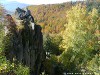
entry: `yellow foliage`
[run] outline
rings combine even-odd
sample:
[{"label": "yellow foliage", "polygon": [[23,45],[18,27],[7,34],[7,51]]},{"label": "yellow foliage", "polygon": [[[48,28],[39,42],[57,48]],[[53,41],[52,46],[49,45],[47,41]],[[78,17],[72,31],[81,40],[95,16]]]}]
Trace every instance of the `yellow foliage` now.
[{"label": "yellow foliage", "polygon": [[[70,47],[74,47],[75,43],[79,42],[80,40],[80,43],[85,43],[86,41],[85,40],[85,36],[90,42],[90,39],[93,43],[93,39],[89,38],[93,36],[94,38],[95,35],[94,34],[99,25],[98,24],[97,17],[98,19],[98,13],[96,9],[92,9],[94,10],[91,12],[88,13],[90,14],[87,14],[86,9],[86,7],[82,7],[81,5],[77,5],[77,6],[72,7],[72,9],[68,11],[67,12],[67,19],[68,23],[64,25],[66,29],[65,30],[62,34],[63,36],[63,40],[64,38],[63,43],[65,45],[60,45],[64,48],[66,48],[66,50]],[[91,45],[93,46],[92,43]]]},{"label": "yellow foliage", "polygon": [[7,64],[3,64],[1,65],[0,66],[0,72],[2,72],[2,71],[7,69]]},{"label": "yellow foliage", "polygon": [[[74,64],[78,66],[76,67],[81,67],[78,65],[81,65],[86,68],[87,64],[88,61],[91,66],[90,58],[91,60],[95,54],[99,52],[95,52],[98,51],[100,49],[98,41],[98,36],[96,35],[96,31],[99,30],[100,26],[100,22],[99,15],[97,9],[94,8],[92,11],[88,12],[86,7],[82,7],[79,3],[79,5],[72,7],[72,9],[68,10],[67,13],[67,24],[63,25],[65,26],[65,29],[62,34],[63,36],[63,40],[61,45],[59,46],[61,47],[65,49],[65,50],[62,54],[59,59],[61,60],[64,65],[68,68],[72,70],[72,68],[69,68]],[[91,70],[95,73],[95,74],[98,72],[94,72],[96,70],[92,69],[88,69]],[[94,62],[96,64],[94,65],[98,65],[98,64]],[[97,57],[96,60],[98,60]],[[95,66],[96,69],[97,66]],[[93,67],[93,64],[92,65]]]},{"label": "yellow foliage", "polygon": [[17,25],[16,28],[17,26],[17,30],[25,29],[24,28],[24,26],[22,25]]}]

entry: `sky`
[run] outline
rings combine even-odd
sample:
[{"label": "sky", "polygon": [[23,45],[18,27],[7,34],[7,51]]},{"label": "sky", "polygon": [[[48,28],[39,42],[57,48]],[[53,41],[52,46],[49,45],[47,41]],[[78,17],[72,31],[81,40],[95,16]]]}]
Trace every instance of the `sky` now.
[{"label": "sky", "polygon": [[0,3],[5,3],[13,1],[16,1],[22,3],[35,5],[46,4],[50,4],[61,3],[69,1],[83,1],[81,0],[0,0],[2,2]]},{"label": "sky", "polygon": [[5,9],[9,11],[16,11],[14,10],[18,7],[23,8],[30,5],[34,5],[47,4],[53,4],[66,2],[71,1],[83,1],[81,0],[0,0],[0,3],[2,3]]}]

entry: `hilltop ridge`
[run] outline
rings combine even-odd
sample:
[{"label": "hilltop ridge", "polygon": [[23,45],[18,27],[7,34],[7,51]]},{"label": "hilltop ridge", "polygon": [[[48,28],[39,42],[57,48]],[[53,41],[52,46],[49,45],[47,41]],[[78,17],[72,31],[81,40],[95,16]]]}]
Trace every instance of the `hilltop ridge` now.
[{"label": "hilltop ridge", "polygon": [[51,34],[58,33],[63,30],[64,30],[64,24],[66,24],[66,11],[68,10],[73,6],[79,3],[83,3],[84,5],[84,2],[80,2],[82,1],[78,2],[69,2],[58,4],[53,4],[43,5],[45,4],[41,5],[34,5],[28,6],[29,10],[31,10],[32,15],[34,16],[36,23],[37,23],[41,25],[43,29],[42,32],[46,34],[50,33]]}]

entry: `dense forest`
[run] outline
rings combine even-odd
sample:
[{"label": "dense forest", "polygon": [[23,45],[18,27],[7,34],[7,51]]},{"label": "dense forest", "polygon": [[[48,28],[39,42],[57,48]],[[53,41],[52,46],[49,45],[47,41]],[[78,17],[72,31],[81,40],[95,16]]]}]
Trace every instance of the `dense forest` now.
[{"label": "dense forest", "polygon": [[66,3],[58,4],[42,5],[35,6],[33,5],[28,7],[31,11],[33,16],[34,16],[36,23],[40,24],[42,26],[43,30],[43,31],[46,35],[46,33],[52,33],[50,34],[54,33],[52,34],[57,33],[58,33],[64,29],[64,25],[66,22],[66,16],[65,18],[66,14],[66,10],[70,9],[71,7],[75,5],[76,4],[74,4],[70,2]]},{"label": "dense forest", "polygon": [[[68,2],[59,4],[55,4],[43,5],[39,5],[35,6],[35,5],[28,6],[28,7],[31,11],[31,12],[35,19],[36,23],[40,24],[41,25],[43,29],[43,33],[48,34],[48,33],[51,34],[58,33],[62,31],[63,29],[64,31],[64,24],[68,23],[67,22],[66,14],[67,16],[66,11],[68,10],[73,6],[74,6],[80,3],[84,6],[86,5],[86,2],[83,2],[80,1],[76,2]],[[93,3],[91,4],[88,5],[91,6],[92,8]],[[90,7],[88,8],[91,9]]]},{"label": "dense forest", "polygon": [[[45,59],[42,64],[41,69],[41,73],[38,75],[99,75],[100,73],[100,1],[98,0],[88,0],[90,1],[82,2],[68,2],[60,4],[41,5],[33,6],[35,5],[28,6],[29,10],[31,10],[31,12],[35,20],[35,23],[41,26],[42,27],[43,41],[43,49],[45,52]],[[7,39],[4,32],[4,27],[7,23],[5,19],[5,17],[6,11],[2,5],[0,5],[0,49],[0,75],[30,75],[30,69],[27,65],[23,65],[23,63],[17,62],[19,63],[10,62],[7,58],[5,54],[5,49],[6,51],[8,47],[9,49],[11,45],[11,39]],[[6,41],[6,47],[4,41]],[[35,63],[38,64],[38,63],[39,62]]]}]

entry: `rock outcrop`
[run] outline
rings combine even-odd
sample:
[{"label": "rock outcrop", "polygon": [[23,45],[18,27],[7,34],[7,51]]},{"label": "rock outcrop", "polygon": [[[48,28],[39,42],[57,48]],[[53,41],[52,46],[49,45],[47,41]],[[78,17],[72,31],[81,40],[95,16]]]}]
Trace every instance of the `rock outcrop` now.
[{"label": "rock outcrop", "polygon": [[6,31],[4,32],[6,33],[5,36],[4,43],[5,55],[8,60],[10,60],[11,64],[12,62],[16,64],[21,63],[24,65],[28,66],[30,69],[30,75],[39,75],[41,73],[40,68],[41,70],[41,65],[45,58],[45,51],[43,49],[43,36],[41,31],[41,27],[40,26],[35,24],[35,28],[33,31],[31,26],[30,28],[30,23],[27,21],[20,21],[20,23],[18,26],[18,22],[16,25],[16,20],[12,20],[14,19],[9,15],[8,14],[6,18],[7,20],[7,24],[9,24],[5,26]]}]

